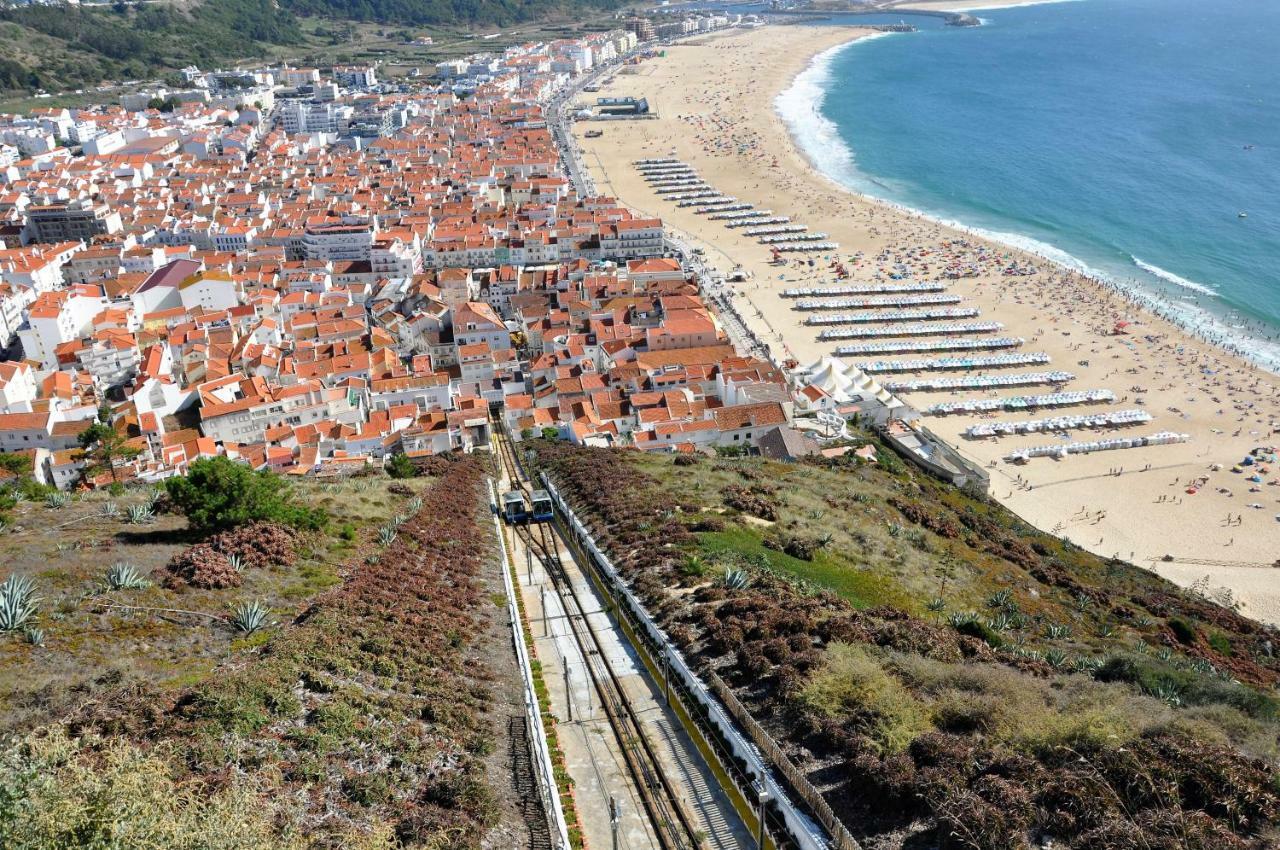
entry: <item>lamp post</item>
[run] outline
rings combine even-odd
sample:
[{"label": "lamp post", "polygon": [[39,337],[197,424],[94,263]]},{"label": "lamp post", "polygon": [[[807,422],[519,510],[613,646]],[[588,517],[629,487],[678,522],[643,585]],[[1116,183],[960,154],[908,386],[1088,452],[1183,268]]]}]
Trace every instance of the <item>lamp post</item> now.
[{"label": "lamp post", "polygon": [[619,844],[620,812],[620,806],[615,797],[610,796],[609,802],[610,818],[610,824],[612,839],[612,850],[618,850]]},{"label": "lamp post", "polygon": [[753,785],[757,795],[758,807],[758,817],[757,850],[764,850],[765,842],[765,806],[770,797],[769,793],[764,786],[763,782],[757,781]]}]

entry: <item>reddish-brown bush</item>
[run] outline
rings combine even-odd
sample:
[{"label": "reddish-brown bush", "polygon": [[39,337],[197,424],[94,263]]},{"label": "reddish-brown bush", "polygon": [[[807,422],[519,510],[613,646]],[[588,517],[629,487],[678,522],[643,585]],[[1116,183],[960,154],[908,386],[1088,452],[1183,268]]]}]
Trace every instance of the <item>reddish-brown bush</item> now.
[{"label": "reddish-brown bush", "polygon": [[284,526],[270,523],[259,522],[221,532],[175,556],[165,567],[163,581],[164,585],[172,589],[187,585],[200,588],[223,588],[240,586],[242,578],[230,561],[231,555],[239,559],[241,569],[257,569],[277,565],[289,565],[296,556],[296,533]]}]

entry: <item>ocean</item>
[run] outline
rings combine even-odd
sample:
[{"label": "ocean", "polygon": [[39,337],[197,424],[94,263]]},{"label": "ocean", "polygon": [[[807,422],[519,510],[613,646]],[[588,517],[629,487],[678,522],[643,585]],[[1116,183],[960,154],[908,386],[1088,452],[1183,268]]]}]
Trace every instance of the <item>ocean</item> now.
[{"label": "ocean", "polygon": [[920,26],[919,32],[884,34],[822,53],[776,102],[801,147],[818,168],[850,188],[976,230],[1007,244],[1029,249],[1129,289],[1175,319],[1238,348],[1264,366],[1280,371],[1280,43],[1280,3],[1233,0],[1076,0],[978,11],[983,27],[946,27],[933,18],[892,16]]}]

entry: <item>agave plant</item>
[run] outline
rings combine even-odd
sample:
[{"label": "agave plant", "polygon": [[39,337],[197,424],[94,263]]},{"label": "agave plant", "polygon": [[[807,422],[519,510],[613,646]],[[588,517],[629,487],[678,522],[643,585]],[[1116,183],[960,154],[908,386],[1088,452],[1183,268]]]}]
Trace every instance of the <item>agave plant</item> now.
[{"label": "agave plant", "polygon": [[993,630],[1002,632],[1007,631],[1014,627],[1014,619],[1007,613],[1001,612],[988,620],[987,625]]},{"label": "agave plant", "polygon": [[240,603],[234,606],[229,621],[234,628],[245,634],[251,634],[267,625],[267,619],[272,610],[256,600],[248,603]]},{"label": "agave plant", "polygon": [[946,605],[945,601],[940,597],[934,597],[927,602],[926,606],[929,611],[935,613],[940,613],[945,610]]},{"label": "agave plant", "polygon": [[104,577],[107,587],[112,590],[141,589],[149,587],[151,583],[142,575],[134,565],[127,562],[118,561],[107,570]]},{"label": "agave plant", "polygon": [[154,511],[157,507],[164,496],[166,492],[161,488],[157,487],[150,490],[147,497],[147,506]]},{"label": "agave plant", "polygon": [[1052,667],[1059,669],[1067,665],[1067,654],[1061,650],[1055,648],[1051,648],[1044,653],[1044,660],[1049,663]]},{"label": "agave plant", "polygon": [[749,577],[745,571],[740,569],[728,569],[724,574],[722,581],[723,586],[729,589],[736,590],[742,590],[747,588],[750,583]]},{"label": "agave plant", "polygon": [[960,628],[979,621],[975,613],[971,612],[952,612],[947,619],[948,624],[954,628]]},{"label": "agave plant", "polygon": [[44,645],[45,641],[45,634],[42,629],[29,627],[23,630],[23,637],[26,642],[33,646],[39,647]]},{"label": "agave plant", "polygon": [[105,518],[111,519],[117,517],[120,512],[119,506],[114,501],[109,501],[104,503],[101,509],[101,515]]},{"label": "agave plant", "polygon": [[17,505],[18,504],[29,501],[27,494],[22,490],[15,488],[11,493],[11,497]]},{"label": "agave plant", "polygon": [[1071,636],[1072,631],[1070,625],[1055,623],[1049,623],[1046,628],[1046,636],[1050,639],[1065,639]]},{"label": "agave plant", "polygon": [[154,511],[150,506],[143,504],[136,504],[128,506],[128,522],[135,525],[146,524],[150,522],[154,519]]},{"label": "agave plant", "polygon": [[1159,681],[1147,689],[1150,695],[1164,701],[1174,707],[1179,707],[1182,703],[1181,695],[1176,686],[1169,682],[1165,681]]},{"label": "agave plant", "polygon": [[1010,604],[1013,600],[1013,596],[1011,591],[1007,589],[1002,589],[991,594],[987,600],[987,606],[991,608],[1004,608]]},{"label": "agave plant", "polygon": [[226,556],[226,560],[229,566],[237,573],[242,573],[246,567],[243,559],[240,555],[234,554],[230,554]]},{"label": "agave plant", "polygon": [[387,525],[379,528],[378,535],[378,542],[380,546],[387,547],[394,543],[397,537],[397,529],[392,525]]},{"label": "agave plant", "polygon": [[1078,672],[1092,675],[1101,669],[1103,665],[1102,660],[1097,658],[1081,656],[1077,656],[1073,661],[1073,668]]},{"label": "agave plant", "polygon": [[62,492],[55,492],[49,494],[46,498],[46,504],[49,508],[58,509],[65,507],[70,501],[70,496]]},{"label": "agave plant", "polygon": [[423,500],[421,496],[415,496],[407,502],[407,512],[411,515],[417,514],[421,509],[423,505]]},{"label": "agave plant", "polygon": [[35,584],[29,577],[12,574],[0,586],[0,631],[13,631],[24,627],[37,613],[41,599],[35,595]]}]

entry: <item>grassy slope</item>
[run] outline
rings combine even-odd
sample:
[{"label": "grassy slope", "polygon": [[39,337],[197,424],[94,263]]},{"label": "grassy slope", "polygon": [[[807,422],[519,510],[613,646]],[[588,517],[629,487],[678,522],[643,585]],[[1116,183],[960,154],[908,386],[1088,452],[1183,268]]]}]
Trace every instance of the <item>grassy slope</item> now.
[{"label": "grassy slope", "polygon": [[[787,746],[855,832],[876,847],[908,846],[911,835],[948,846],[1019,847],[1048,834],[1073,847],[1264,847],[1277,840],[1280,785],[1276,778],[1280,662],[1266,651],[1276,634],[1128,564],[1104,561],[1027,526],[1004,510],[917,475],[888,458],[891,467],[784,465],[752,460],[706,460],[677,468],[669,456],[593,452],[541,444],[540,456],[591,515],[636,588],[700,667],[718,672]],[[729,570],[743,570],[751,582],[745,591],[723,585]]]},{"label": "grassy slope", "polygon": [[[43,602],[39,626],[45,632],[45,646],[37,649],[11,635],[0,642],[0,730],[11,731],[57,716],[102,690],[147,683],[164,689],[200,683],[218,665],[271,638],[279,629],[267,629],[245,640],[205,617],[112,610],[106,604],[191,611],[215,616],[226,614],[232,604],[257,600],[272,608],[277,619],[291,620],[320,593],[338,583],[343,562],[353,556],[356,543],[340,536],[348,525],[354,537],[370,538],[374,527],[394,515],[404,499],[388,493],[386,479],[355,479],[333,484],[302,481],[296,490],[304,501],[329,511],[335,519],[329,533],[312,538],[295,564],[248,572],[239,588],[169,590],[157,582],[147,589],[104,592],[104,571],[115,562],[131,563],[145,576],[156,572],[192,542],[181,517],[162,514],[146,525],[129,524],[127,507],[147,501],[145,492],[131,491],[116,499],[102,492],[80,497],[61,509],[27,501],[13,510],[10,527],[0,538],[6,576],[11,571],[36,579]],[[106,503],[115,503],[120,513],[111,519],[101,514]]]},{"label": "grassy slope", "polygon": [[[507,717],[520,711],[517,673],[500,607],[501,588],[480,463],[467,459],[441,468],[438,482],[414,481],[424,504],[388,547],[376,544],[377,523],[404,508],[406,497],[388,494],[386,478],[358,479],[328,489],[312,486],[308,496],[356,529],[356,543],[339,536],[316,542],[316,558],[346,560],[346,567],[319,577],[302,576],[303,565],[259,578],[255,590],[281,602],[281,626],[239,641],[224,628],[185,624],[180,630],[158,618],[136,618],[122,642],[112,633],[95,634],[90,645],[71,646],[69,637],[98,631],[96,616],[77,611],[66,620],[45,619],[49,637],[44,648],[10,646],[18,637],[7,635],[5,651],[32,656],[4,668],[11,681],[52,662],[89,664],[114,647],[132,680],[100,683],[101,694],[79,701],[65,721],[33,731],[0,749],[0,845],[27,848],[89,846],[115,823],[127,823],[142,847],[473,847],[497,835],[498,845],[521,844],[508,773]],[[184,679],[148,667],[143,658],[177,656],[194,643],[213,650],[189,658]],[[220,610],[222,601],[189,591],[165,602]],[[77,561],[59,565],[72,586],[90,581],[93,570]],[[119,529],[89,529],[88,538],[118,536]],[[334,586],[312,599],[304,598],[325,583]]]}]

